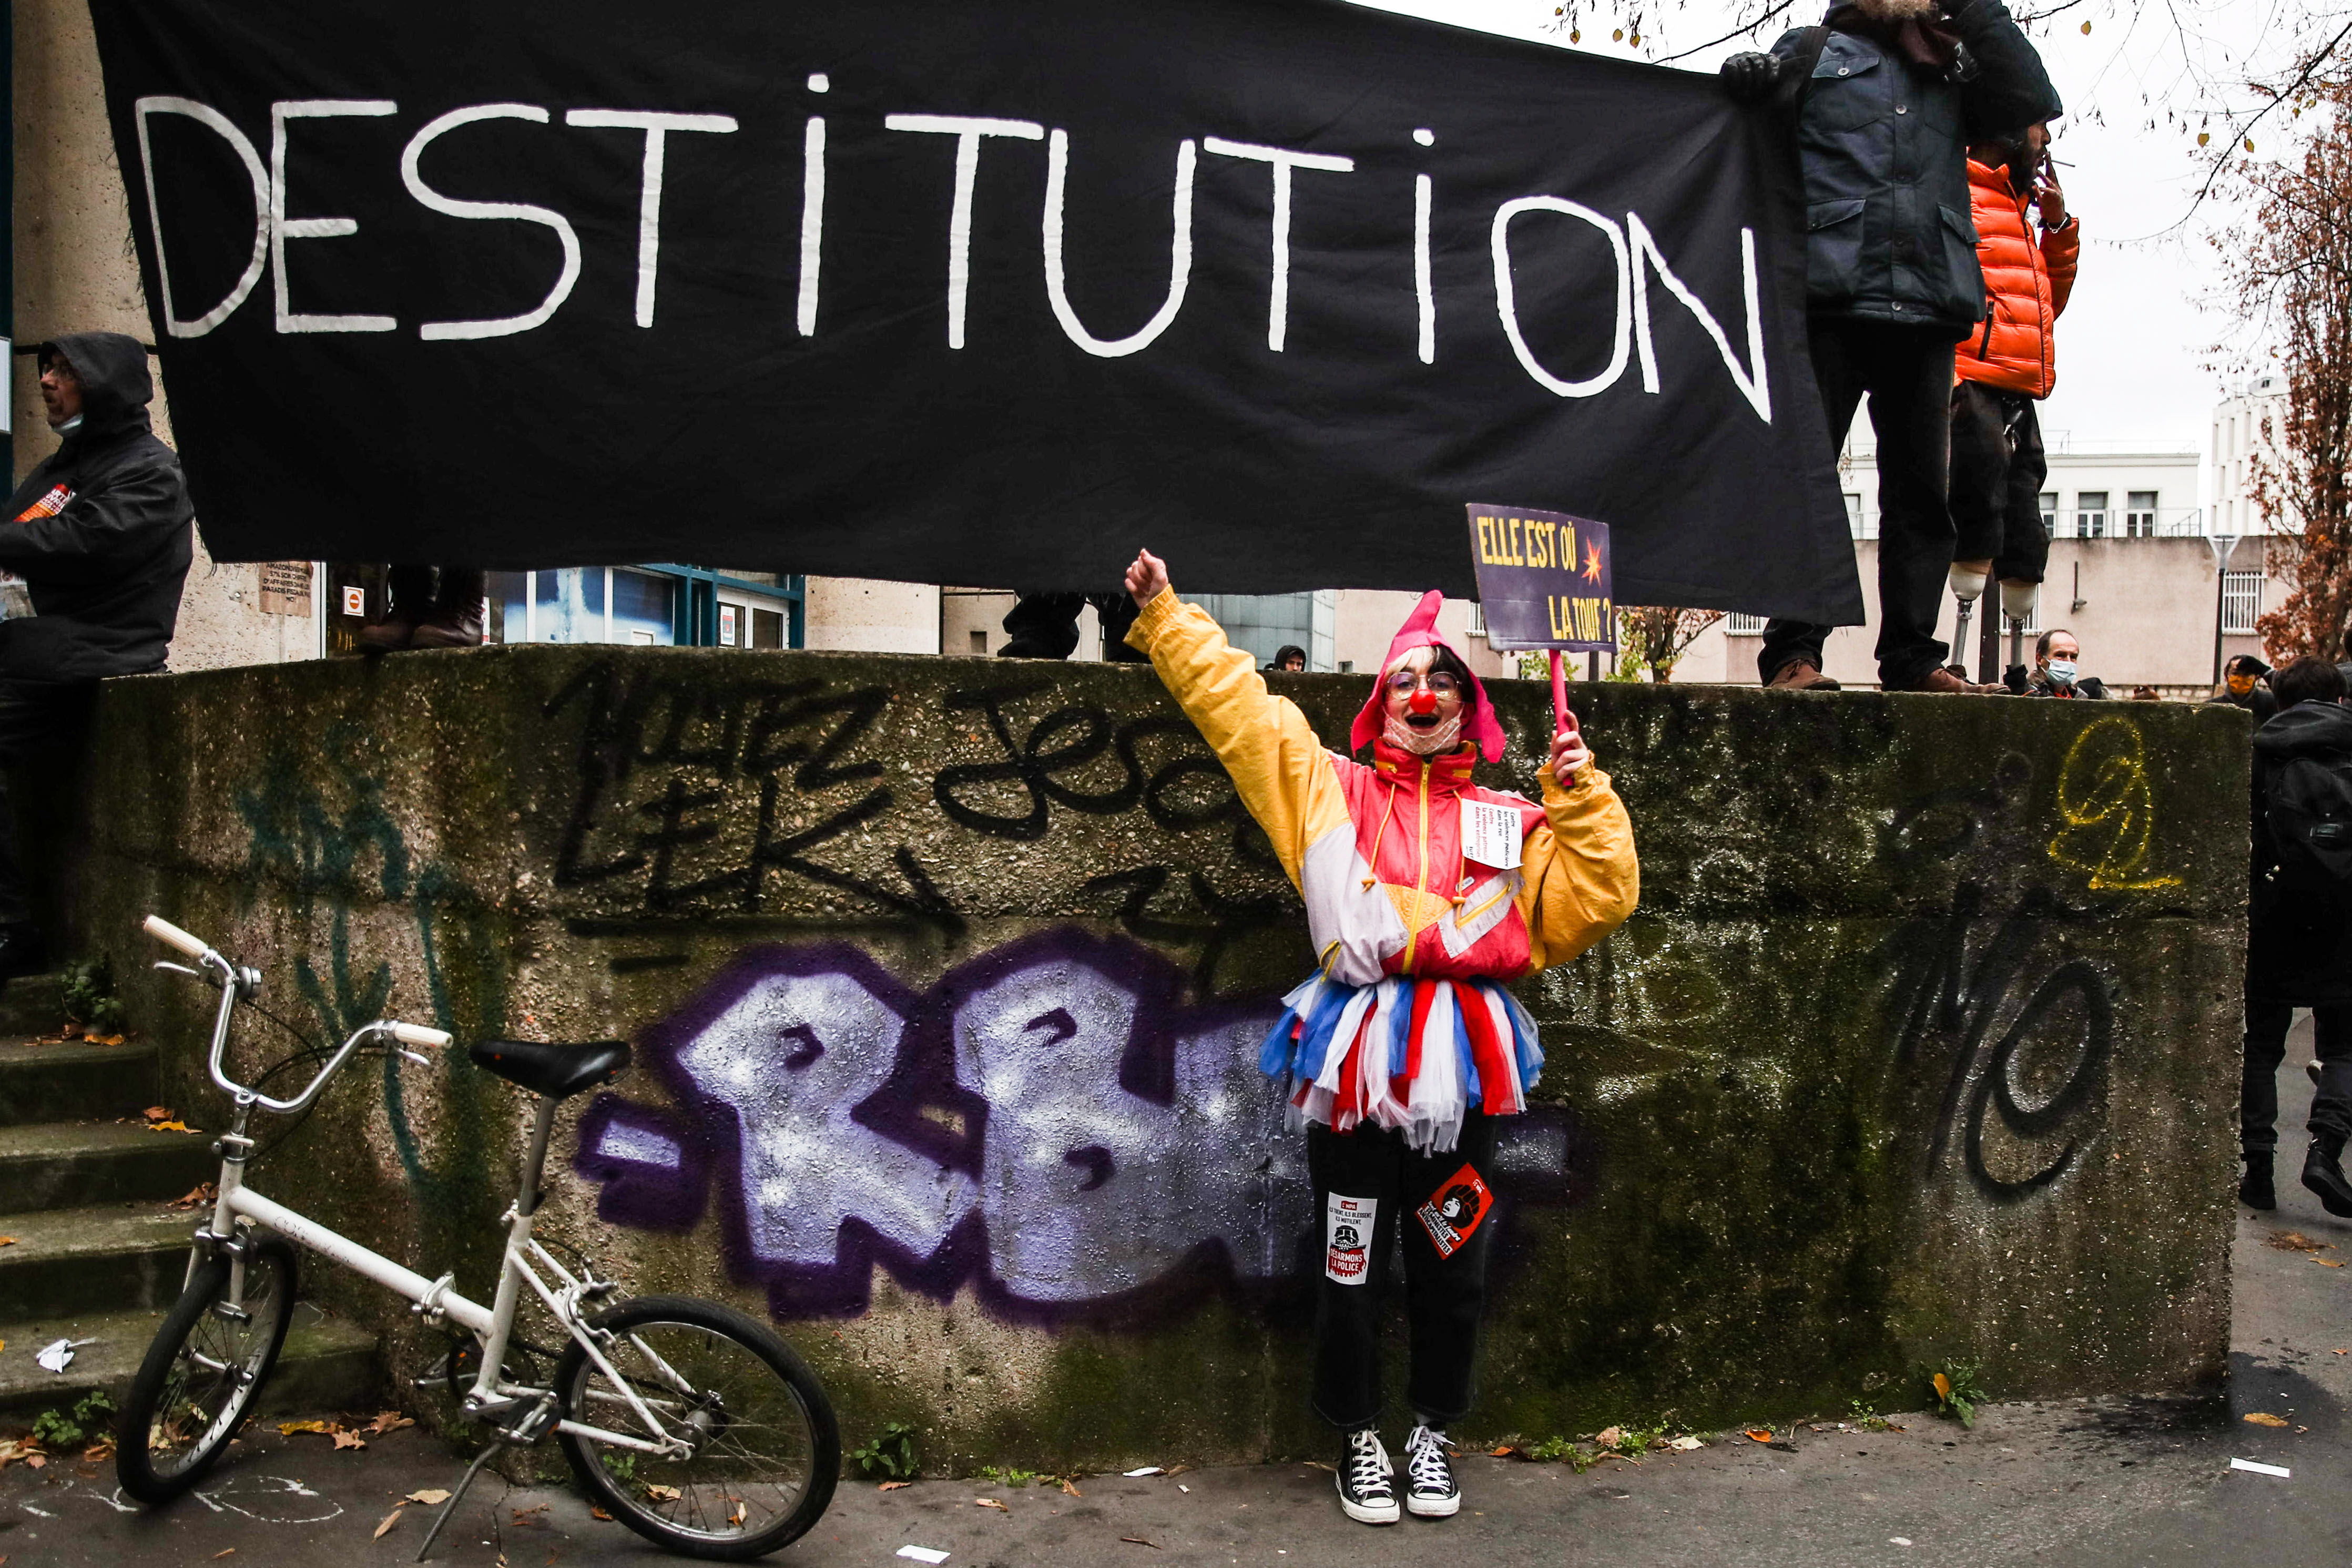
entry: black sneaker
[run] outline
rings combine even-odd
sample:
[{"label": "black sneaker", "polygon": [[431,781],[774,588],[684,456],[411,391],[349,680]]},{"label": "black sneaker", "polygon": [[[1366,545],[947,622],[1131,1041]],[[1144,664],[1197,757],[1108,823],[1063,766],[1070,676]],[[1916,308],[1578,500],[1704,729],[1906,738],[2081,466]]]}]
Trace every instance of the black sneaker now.
[{"label": "black sneaker", "polygon": [[2248,1207],[2262,1211],[2274,1210],[2276,1206],[2273,1156],[2266,1151],[2243,1156],[2245,1168],[2239,1190],[2239,1201]]},{"label": "black sneaker", "polygon": [[1424,1425],[1416,1426],[1409,1437],[1405,1450],[1407,1486],[1405,1507],[1417,1517],[1440,1518],[1454,1516],[1460,1509],[1461,1492],[1453,1474],[1447,1455],[1448,1440],[1444,1433]]},{"label": "black sneaker", "polygon": [[1350,1520],[1368,1524],[1381,1525],[1396,1523],[1402,1516],[1391,1481],[1390,1458],[1374,1428],[1368,1427],[1349,1435],[1338,1469],[1337,1486],[1343,1510]]}]

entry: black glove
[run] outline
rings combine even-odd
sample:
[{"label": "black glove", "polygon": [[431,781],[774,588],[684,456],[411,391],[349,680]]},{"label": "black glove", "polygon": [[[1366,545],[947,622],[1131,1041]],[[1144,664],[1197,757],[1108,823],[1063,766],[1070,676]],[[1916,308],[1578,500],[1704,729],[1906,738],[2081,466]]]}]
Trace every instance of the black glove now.
[{"label": "black glove", "polygon": [[1751,51],[1733,55],[1723,62],[1719,74],[1727,93],[1737,101],[1752,104],[1762,100],[1769,94],[1779,78],[1780,61],[1770,54]]},{"label": "black glove", "polygon": [[2004,678],[2004,683],[2011,694],[2025,695],[2029,689],[2029,674],[2026,665],[2014,664],[2008,667]]}]

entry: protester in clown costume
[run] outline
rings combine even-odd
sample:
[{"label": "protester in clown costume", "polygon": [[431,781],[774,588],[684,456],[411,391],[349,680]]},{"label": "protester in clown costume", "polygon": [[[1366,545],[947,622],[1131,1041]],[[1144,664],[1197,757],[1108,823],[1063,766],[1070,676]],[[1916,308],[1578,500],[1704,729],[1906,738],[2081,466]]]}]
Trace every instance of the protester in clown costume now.
[{"label": "protester in clown costume", "polygon": [[1139,613],[1127,640],[1145,655],[1214,752],[1303,897],[1320,969],[1291,994],[1260,1058],[1263,1069],[1290,1084],[1293,1122],[1304,1124],[1323,1245],[1311,1394],[1314,1408],[1347,1434],[1336,1479],[1342,1510],[1358,1522],[1389,1524],[1402,1517],[1397,1484],[1381,1436],[1381,1303],[1389,1254],[1402,1241],[1409,1300],[1412,1429],[1405,1444],[1402,1508],[1421,1517],[1452,1517],[1462,1505],[1443,1429],[1470,1409],[1491,1226],[1484,1226],[1496,1117],[1520,1112],[1543,1062],[1533,1021],[1504,986],[1583,953],[1629,916],[1638,901],[1638,866],[1625,807],[1573,729],[1553,740],[1538,804],[1470,782],[1477,753],[1499,762],[1506,738],[1479,681],[1434,627],[1442,595],[1430,592],[1395,637],[1374,692],[1352,728],[1351,750],[1371,749],[1369,764],[1325,750],[1299,708],[1269,693],[1248,652],[1233,647],[1207,613],[1172,594],[1164,563],[1145,550],[1126,574]]}]

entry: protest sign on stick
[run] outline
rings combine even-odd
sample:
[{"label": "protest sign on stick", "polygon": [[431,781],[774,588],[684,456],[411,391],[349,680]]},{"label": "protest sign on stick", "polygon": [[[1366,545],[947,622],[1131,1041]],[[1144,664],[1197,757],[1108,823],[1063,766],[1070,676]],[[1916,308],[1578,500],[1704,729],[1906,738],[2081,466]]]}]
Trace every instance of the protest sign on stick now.
[{"label": "protest sign on stick", "polygon": [[1561,654],[1569,651],[1615,652],[1614,603],[1609,526],[1595,521],[1533,509],[1473,502],[1467,505],[1473,562],[1490,647],[1501,650],[1549,650],[1557,731],[1574,730],[1577,721],[1567,705]]}]

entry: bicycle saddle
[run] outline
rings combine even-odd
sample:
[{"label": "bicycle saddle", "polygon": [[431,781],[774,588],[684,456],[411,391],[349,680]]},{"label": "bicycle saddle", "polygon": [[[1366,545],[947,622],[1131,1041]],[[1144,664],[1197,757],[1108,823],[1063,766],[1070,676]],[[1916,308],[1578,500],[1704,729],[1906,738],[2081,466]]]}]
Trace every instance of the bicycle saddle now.
[{"label": "bicycle saddle", "polygon": [[631,1062],[632,1051],[627,1042],[561,1043],[493,1040],[474,1042],[467,1052],[477,1066],[533,1092],[559,1099],[614,1079]]}]

